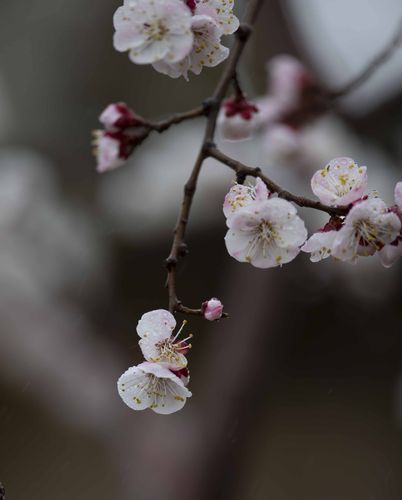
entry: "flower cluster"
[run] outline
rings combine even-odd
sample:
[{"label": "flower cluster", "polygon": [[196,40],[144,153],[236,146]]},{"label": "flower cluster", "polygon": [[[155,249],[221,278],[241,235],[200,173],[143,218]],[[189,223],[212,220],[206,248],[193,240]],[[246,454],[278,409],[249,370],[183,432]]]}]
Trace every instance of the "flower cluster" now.
[{"label": "flower cluster", "polygon": [[97,160],[97,169],[100,173],[114,169],[120,166],[125,162],[132,152],[134,147],[141,142],[147,135],[146,129],[144,129],[142,120],[124,103],[115,103],[108,106],[102,113],[99,118],[104,127],[104,130],[97,130],[94,132],[95,136],[95,153]]},{"label": "flower cluster", "polygon": [[263,182],[258,178],[254,187],[237,184],[231,188],[225,198],[223,210],[227,220],[228,231],[225,237],[226,246],[230,255],[240,262],[248,262],[259,268],[268,268],[280,266],[291,261],[299,254],[301,245],[306,241],[307,233],[303,220],[297,214],[296,208],[290,202],[271,195]]},{"label": "flower cluster", "polygon": [[227,58],[230,50],[221,44],[222,35],[230,34],[237,30],[239,22],[233,11],[234,0],[124,0],[124,4],[116,10],[114,17],[114,25],[115,29],[114,42],[115,49],[122,52],[128,51],[130,60],[137,64],[152,64],[155,69],[174,78],[182,76],[187,80],[189,71],[199,75],[204,66],[213,68]]},{"label": "flower cluster", "polygon": [[316,262],[331,256],[339,260],[347,262],[355,262],[359,256],[369,256],[378,252],[382,263],[385,267],[389,267],[402,255],[401,232],[402,210],[402,182],[397,183],[395,190],[395,205],[388,207],[385,202],[375,195],[364,195],[367,185],[367,167],[360,167],[349,157],[333,159],[325,168],[315,173],[311,182],[313,192],[321,202],[333,207],[348,207],[349,211],[344,218],[333,217],[321,230],[312,235],[302,248],[303,252],[311,253],[310,260]]},{"label": "flower cluster", "polygon": [[144,314],[138,323],[137,332],[140,338],[139,342],[145,361],[137,366],[130,367],[119,379],[117,384],[119,393],[124,402],[131,408],[135,410],[143,410],[149,408],[160,414],[169,414],[180,410],[185,404],[187,398],[191,397],[191,393],[186,387],[190,379],[186,355],[191,347],[188,341],[192,335],[182,340],[178,340],[186,323],[185,320],[177,333],[173,334],[176,324],[174,316],[166,310],[155,310]]}]

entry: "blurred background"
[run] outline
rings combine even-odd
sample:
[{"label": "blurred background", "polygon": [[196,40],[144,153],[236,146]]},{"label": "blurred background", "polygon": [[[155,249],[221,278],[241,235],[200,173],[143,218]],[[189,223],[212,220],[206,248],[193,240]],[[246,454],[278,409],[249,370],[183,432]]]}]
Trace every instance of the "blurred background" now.
[{"label": "blurred background", "polygon": [[[179,294],[191,307],[212,296],[220,297],[232,319],[211,324],[194,317],[190,325],[195,337],[190,358],[193,396],[181,412],[168,416],[129,410],[117,396],[116,379],[141,358],[135,329],[139,317],[148,310],[167,307],[164,265],[184,183],[200,145],[203,120],[190,122],[149,139],[122,169],[101,176],[96,173],[90,145],[90,130],[99,127],[98,116],[109,102],[126,101],[140,114],[153,119],[196,106],[211,93],[223,68],[207,69],[189,82],[172,80],[147,67],[135,66],[112,48],[112,16],[120,1],[36,0],[21,2],[0,0],[0,480],[6,488],[7,500],[172,500],[396,500],[402,498],[402,285],[400,264],[385,270],[376,257],[360,260],[356,266],[326,261],[312,266],[305,254],[282,269],[260,270],[233,261],[224,250],[225,221],[220,207],[233,178],[229,171],[212,161],[204,167],[187,238],[191,252],[179,269]],[[282,0],[266,0],[239,74],[250,97],[264,94],[266,87],[265,63],[275,54],[288,53],[299,57],[325,89],[336,89],[355,75],[386,45],[402,19],[400,0]],[[288,189],[308,196],[310,175],[334,156],[350,156],[369,169],[369,186],[392,204],[394,183],[402,178],[402,48],[364,85],[303,131],[302,152],[292,159],[270,155],[260,138],[236,144],[219,143],[224,151],[264,170]],[[324,221],[317,214],[301,211],[311,232]],[[240,17],[246,2],[236,0],[236,10]]]}]

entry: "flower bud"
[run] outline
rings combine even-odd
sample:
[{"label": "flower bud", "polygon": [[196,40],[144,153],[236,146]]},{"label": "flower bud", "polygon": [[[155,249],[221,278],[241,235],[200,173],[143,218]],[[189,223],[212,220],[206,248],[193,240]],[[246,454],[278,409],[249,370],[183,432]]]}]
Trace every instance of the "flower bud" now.
[{"label": "flower bud", "polygon": [[220,111],[218,119],[218,126],[224,139],[234,141],[248,139],[258,125],[256,115],[258,112],[258,108],[252,103],[243,98],[232,98],[226,100],[223,104]]},{"label": "flower bud", "polygon": [[201,309],[204,315],[205,319],[209,320],[210,321],[214,321],[219,319],[222,317],[223,307],[223,306],[219,299],[215,298],[211,298],[210,300],[204,302],[202,305]]},{"label": "flower bud", "polygon": [[124,103],[121,102],[108,105],[106,109],[102,113],[99,118],[100,121],[104,126],[106,130],[113,131],[124,130],[124,129],[136,126],[142,123],[140,118],[135,115],[135,113]]}]

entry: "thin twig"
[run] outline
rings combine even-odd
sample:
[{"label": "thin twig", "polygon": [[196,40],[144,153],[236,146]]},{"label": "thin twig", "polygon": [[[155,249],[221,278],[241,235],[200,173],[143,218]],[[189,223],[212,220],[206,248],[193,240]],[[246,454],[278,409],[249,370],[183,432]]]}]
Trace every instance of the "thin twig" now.
[{"label": "thin twig", "polygon": [[184,195],[181,208],[175,228],[173,241],[170,253],[166,261],[168,272],[167,280],[169,299],[169,311],[174,312],[178,311],[187,312],[191,311],[191,314],[202,314],[201,309],[191,309],[183,306],[178,298],[176,288],[176,271],[181,249],[185,243],[185,236],[187,224],[198,179],[203,163],[208,155],[208,145],[213,142],[220,105],[234,77],[239,60],[246,44],[252,31],[252,27],[258,11],[264,0],[250,0],[248,3],[248,8],[243,22],[236,33],[236,40],[225,69],[213,95],[206,103],[207,122],[205,130],[203,142],[191,174],[184,188]]},{"label": "thin twig", "polygon": [[156,132],[162,133],[173,125],[179,124],[185,121],[206,115],[207,111],[205,106],[200,106],[185,112],[175,114],[166,119],[157,122],[147,121],[143,121],[144,125],[151,130],[158,131]]},{"label": "thin twig", "polygon": [[344,97],[349,94],[368,80],[379,68],[381,66],[390,59],[394,52],[402,43],[402,19],[398,25],[397,31],[394,34],[389,42],[355,78],[338,90],[327,93],[327,97],[332,100],[335,100]]},{"label": "thin twig", "polygon": [[230,168],[238,175],[243,176],[251,176],[263,180],[270,192],[275,193],[280,197],[296,204],[301,207],[313,208],[327,213],[332,216],[342,216],[346,215],[348,211],[348,207],[331,207],[323,204],[318,201],[313,200],[300,196],[295,195],[284,189],[273,181],[268,176],[264,175],[259,167],[254,168],[246,165],[239,161],[228,156],[212,145],[208,149],[209,155]]}]

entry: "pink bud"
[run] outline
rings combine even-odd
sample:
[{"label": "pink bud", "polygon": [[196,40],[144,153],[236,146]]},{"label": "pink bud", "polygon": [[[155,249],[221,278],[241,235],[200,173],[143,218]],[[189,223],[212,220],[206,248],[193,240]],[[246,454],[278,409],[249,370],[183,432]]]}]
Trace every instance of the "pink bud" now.
[{"label": "pink bud", "polygon": [[114,131],[123,130],[141,124],[141,119],[135,115],[135,113],[124,103],[118,103],[110,104],[102,113],[99,118],[100,122],[105,126],[106,130]]},{"label": "pink bud", "polygon": [[206,319],[210,321],[214,321],[219,319],[222,317],[223,307],[223,306],[219,299],[215,298],[211,298],[210,300],[206,301],[203,303],[201,308],[205,318]]}]

